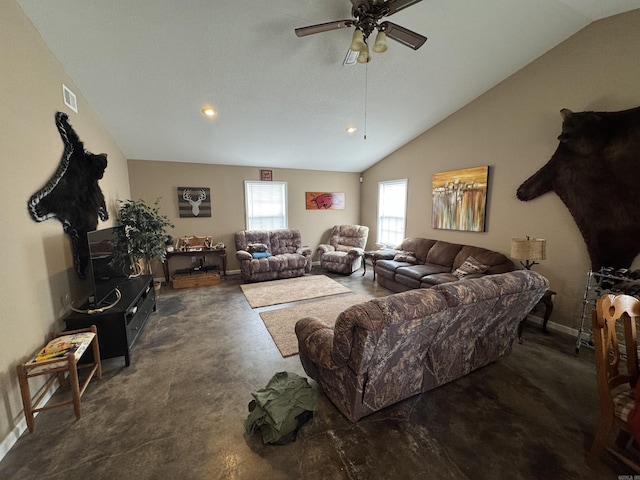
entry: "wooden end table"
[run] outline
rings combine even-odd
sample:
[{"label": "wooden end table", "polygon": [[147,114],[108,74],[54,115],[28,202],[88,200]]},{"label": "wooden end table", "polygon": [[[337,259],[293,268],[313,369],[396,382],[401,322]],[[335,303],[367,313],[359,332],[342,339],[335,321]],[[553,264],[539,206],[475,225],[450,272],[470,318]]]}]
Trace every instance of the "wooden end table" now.
[{"label": "wooden end table", "polygon": [[366,270],[367,260],[371,260],[373,271],[373,282],[376,278],[376,273],[375,268],[377,261],[381,259],[393,259],[393,258],[397,252],[395,250],[387,249],[382,249],[380,250],[372,250],[364,252],[363,269],[364,270],[362,276],[366,276]]},{"label": "wooden end table", "polygon": [[[542,327],[543,333],[548,334],[547,324],[548,322],[554,307],[553,300],[553,296],[558,293],[552,290],[547,290],[539,301],[534,308],[534,309],[539,305],[545,305],[545,311],[543,319],[543,325]],[[519,343],[522,343],[522,334],[524,323],[526,319],[526,315],[525,318],[519,323],[518,327],[518,331],[517,335]]]}]

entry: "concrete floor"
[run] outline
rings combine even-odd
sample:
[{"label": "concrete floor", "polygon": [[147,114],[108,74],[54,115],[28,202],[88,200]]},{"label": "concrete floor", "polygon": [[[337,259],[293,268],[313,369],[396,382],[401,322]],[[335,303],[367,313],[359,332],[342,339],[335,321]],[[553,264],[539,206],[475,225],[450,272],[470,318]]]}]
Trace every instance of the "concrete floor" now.
[{"label": "concrete floor", "polygon": [[[618,474],[631,473],[606,456],[596,472],[586,467],[584,459],[594,431],[598,413],[592,352],[587,347],[574,354],[574,339],[555,332],[544,336],[537,325],[526,324],[523,345],[515,343],[512,355],[454,382],[402,402],[352,424],[343,417],[323,395],[319,395],[319,411],[300,431],[296,441],[283,446],[263,445],[260,435],[246,436],[243,426],[252,392],[261,389],[275,372],[287,370],[306,376],[297,355],[283,359],[258,315],[260,309],[252,310],[241,293],[239,276],[232,276],[218,286],[176,290],[163,288],[158,299],[158,313],[153,313],[133,349],[131,367],[125,368],[123,358],[105,360],[103,380],[91,383],[83,398],[83,417],[76,422],[71,406],[45,411],[36,417],[34,433],[25,433],[0,463],[1,480],[76,479],[352,479],[616,479]],[[370,269],[365,277],[328,275],[357,292],[384,295],[390,293],[372,281]]]}]

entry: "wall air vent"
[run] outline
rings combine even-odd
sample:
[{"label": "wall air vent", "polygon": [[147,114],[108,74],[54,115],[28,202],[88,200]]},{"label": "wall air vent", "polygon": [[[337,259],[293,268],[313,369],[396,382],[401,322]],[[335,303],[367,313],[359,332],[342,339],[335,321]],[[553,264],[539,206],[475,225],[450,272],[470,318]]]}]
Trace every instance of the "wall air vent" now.
[{"label": "wall air vent", "polygon": [[63,94],[63,100],[66,106],[67,106],[71,109],[76,113],[78,112],[77,107],[77,101],[76,96],[66,85],[62,84]]}]

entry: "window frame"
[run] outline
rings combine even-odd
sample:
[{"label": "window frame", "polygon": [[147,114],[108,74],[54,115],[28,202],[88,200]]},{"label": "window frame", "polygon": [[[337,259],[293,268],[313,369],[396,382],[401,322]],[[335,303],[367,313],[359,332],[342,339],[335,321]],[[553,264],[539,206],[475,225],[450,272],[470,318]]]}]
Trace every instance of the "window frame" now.
[{"label": "window frame", "polygon": [[[284,181],[262,181],[244,180],[245,200],[245,225],[247,230],[269,230],[279,228],[288,228],[288,184]],[[273,226],[268,228],[264,226],[255,226],[254,223],[257,218],[268,218],[264,216],[253,215],[255,198],[250,198],[250,196],[255,197],[255,193],[257,189],[266,187],[279,188],[281,197],[282,216],[280,217],[282,221],[282,225]]]},{"label": "window frame", "polygon": [[[393,247],[399,245],[404,239],[406,235],[407,209],[408,197],[408,181],[407,177],[402,179],[398,179],[378,182],[377,220],[377,234],[376,245],[387,247]],[[390,238],[385,238],[385,232],[389,230],[383,219],[389,217],[389,215],[384,215],[383,211],[385,207],[382,203],[384,199],[384,189],[396,185],[402,185],[404,188],[404,199],[402,211],[402,231],[396,233],[400,233],[401,238],[396,242],[392,242]]]}]

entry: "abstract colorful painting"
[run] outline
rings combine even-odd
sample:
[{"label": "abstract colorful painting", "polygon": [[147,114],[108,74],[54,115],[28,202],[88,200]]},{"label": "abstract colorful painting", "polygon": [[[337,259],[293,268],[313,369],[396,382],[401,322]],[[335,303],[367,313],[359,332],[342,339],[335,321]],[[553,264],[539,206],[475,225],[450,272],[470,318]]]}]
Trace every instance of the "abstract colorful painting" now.
[{"label": "abstract colorful painting", "polygon": [[439,229],[470,231],[481,232],[485,231],[485,215],[488,179],[488,166],[482,166],[459,170],[437,173],[433,175],[432,184],[433,206],[432,217],[432,227]]},{"label": "abstract colorful painting", "polygon": [[345,208],[345,192],[335,192],[331,193],[325,192],[306,192],[306,210],[341,210]]}]

